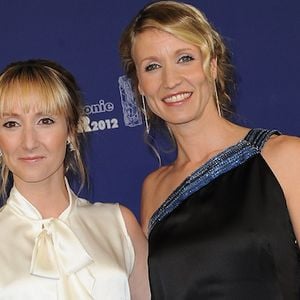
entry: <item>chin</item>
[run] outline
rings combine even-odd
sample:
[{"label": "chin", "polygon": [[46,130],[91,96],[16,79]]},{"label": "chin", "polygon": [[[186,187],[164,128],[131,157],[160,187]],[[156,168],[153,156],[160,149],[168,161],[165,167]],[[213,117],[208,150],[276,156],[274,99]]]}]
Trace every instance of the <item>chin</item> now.
[{"label": "chin", "polygon": [[19,179],[20,180],[24,182],[24,183],[33,184],[39,183],[44,181],[51,176],[48,174],[33,174],[29,175],[27,174],[23,176],[17,176]]},{"label": "chin", "polygon": [[182,125],[187,124],[195,119],[191,117],[176,117],[178,118],[174,118],[167,121],[167,123],[171,124],[172,125]]}]

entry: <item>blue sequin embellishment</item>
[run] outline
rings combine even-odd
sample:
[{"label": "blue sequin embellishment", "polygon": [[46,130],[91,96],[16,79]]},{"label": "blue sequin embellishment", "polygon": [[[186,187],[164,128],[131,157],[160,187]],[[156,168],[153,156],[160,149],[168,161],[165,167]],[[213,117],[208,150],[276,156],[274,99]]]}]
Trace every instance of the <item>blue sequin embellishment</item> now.
[{"label": "blue sequin embellishment", "polygon": [[235,145],[228,148],[214,157],[186,178],[181,185],[176,188],[175,190],[159,208],[153,215],[149,222],[149,233],[155,225],[168,215],[187,198],[192,194],[208,184],[219,176],[233,169],[247,161],[250,158],[259,153],[265,142],[272,134],[280,134],[277,130],[253,129],[249,131],[246,137]]}]

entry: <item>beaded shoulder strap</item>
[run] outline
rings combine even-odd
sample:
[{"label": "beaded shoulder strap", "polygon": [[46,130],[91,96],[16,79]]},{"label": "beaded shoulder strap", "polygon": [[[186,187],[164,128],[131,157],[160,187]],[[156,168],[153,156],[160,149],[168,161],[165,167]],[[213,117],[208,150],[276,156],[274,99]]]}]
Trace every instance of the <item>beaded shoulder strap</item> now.
[{"label": "beaded shoulder strap", "polygon": [[244,139],[245,140],[249,142],[252,146],[259,150],[261,150],[263,147],[265,143],[273,134],[280,135],[282,134],[277,130],[273,130],[258,128],[253,128],[255,129],[251,129]]}]

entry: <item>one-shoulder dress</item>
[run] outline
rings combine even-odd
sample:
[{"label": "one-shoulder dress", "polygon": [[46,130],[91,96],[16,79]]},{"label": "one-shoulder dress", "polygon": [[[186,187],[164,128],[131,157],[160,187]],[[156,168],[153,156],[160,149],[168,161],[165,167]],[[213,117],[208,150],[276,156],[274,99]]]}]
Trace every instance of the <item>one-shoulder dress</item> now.
[{"label": "one-shoulder dress", "polygon": [[261,149],[270,136],[280,132],[262,129],[251,129],[244,139],[215,156],[184,180],[153,215],[149,224],[149,269],[152,300],[192,300],[196,299],[211,300],[300,300],[300,253],[289,215],[283,190],[272,171],[261,154]]}]

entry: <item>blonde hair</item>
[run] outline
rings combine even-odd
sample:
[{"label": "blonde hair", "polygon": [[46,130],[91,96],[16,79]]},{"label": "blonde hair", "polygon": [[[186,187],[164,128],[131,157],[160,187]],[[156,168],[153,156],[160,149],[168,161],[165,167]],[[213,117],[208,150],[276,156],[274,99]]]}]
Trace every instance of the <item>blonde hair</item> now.
[{"label": "blonde hair", "polygon": [[[17,101],[18,103],[25,112],[30,109],[31,99],[27,96],[32,92],[38,93],[40,100],[37,108],[46,114],[61,114],[65,116],[67,124],[69,138],[72,145],[73,151],[67,148],[64,164],[66,174],[70,171],[77,175],[79,175],[82,187],[87,177],[86,170],[80,150],[81,145],[80,141],[83,134],[79,136],[79,132],[84,133],[82,119],[83,121],[83,108],[80,90],[72,74],[65,69],[60,65],[52,61],[39,59],[34,60],[20,61],[8,65],[0,74],[0,116],[12,110]],[[6,197],[6,190],[10,173],[2,158],[1,163],[1,183],[0,192],[3,197]]]},{"label": "blonde hair", "polygon": [[[233,89],[233,73],[229,53],[224,43],[222,38],[209,22],[204,14],[193,6],[188,4],[172,1],[158,1],[143,8],[127,27],[122,34],[119,48],[123,67],[127,76],[131,79],[133,87],[137,97],[139,106],[141,107],[141,96],[137,90],[138,82],[135,65],[132,55],[132,48],[137,35],[149,29],[155,29],[169,33],[186,42],[199,47],[203,58],[203,69],[208,79],[213,82],[211,71],[211,60],[216,58],[217,66],[216,90],[223,115],[225,116],[230,112],[231,102],[230,94]],[[152,122],[159,117],[154,116],[149,109],[146,110],[149,115]],[[161,120],[157,120],[161,125]]]}]

